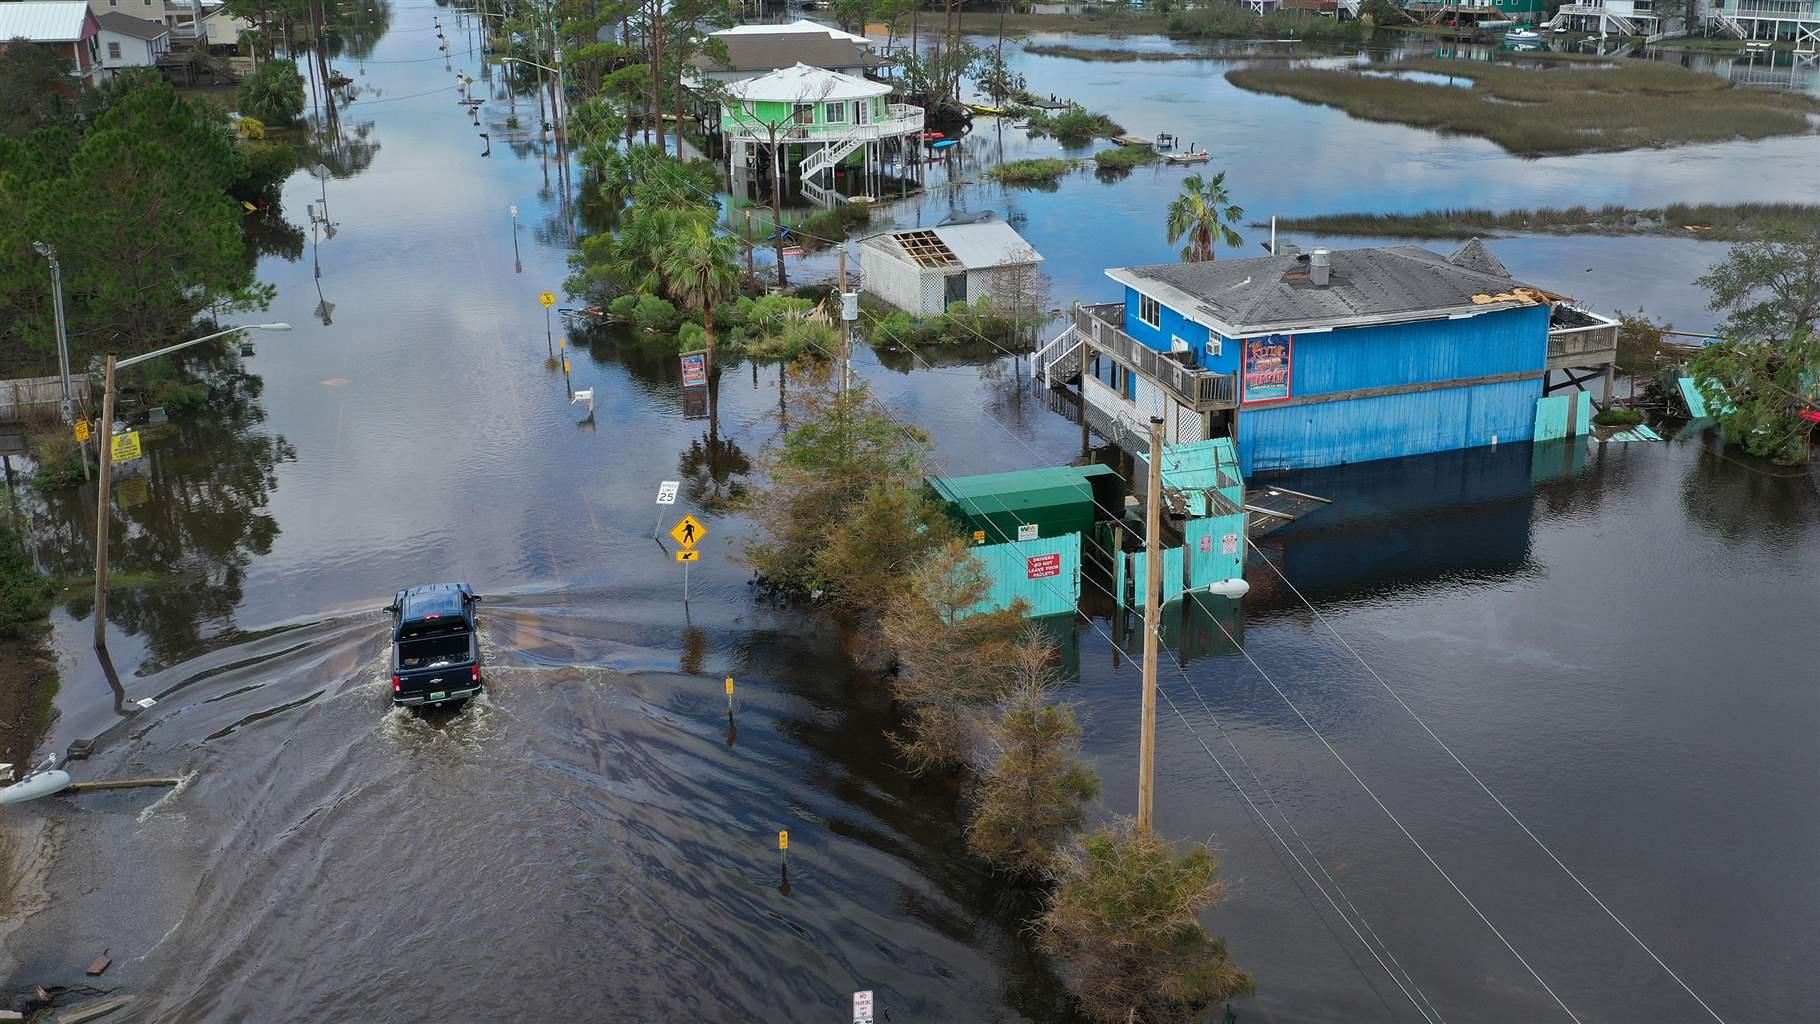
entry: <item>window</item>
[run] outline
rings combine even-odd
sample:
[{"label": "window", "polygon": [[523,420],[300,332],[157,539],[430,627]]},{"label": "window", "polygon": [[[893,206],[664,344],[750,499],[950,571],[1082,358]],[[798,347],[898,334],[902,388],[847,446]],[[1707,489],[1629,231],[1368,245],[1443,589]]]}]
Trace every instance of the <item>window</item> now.
[{"label": "window", "polygon": [[122,55],[121,52],[121,45],[116,42],[108,42],[107,47],[109,60],[120,60]]},{"label": "window", "polygon": [[1153,327],[1160,327],[1160,304],[1157,300],[1139,293],[1139,301],[1138,320]]},{"label": "window", "polygon": [[794,122],[799,125],[810,125],[814,123],[814,104],[794,104]]},{"label": "window", "polygon": [[831,124],[840,124],[846,122],[846,102],[830,102],[825,105],[825,122]]}]

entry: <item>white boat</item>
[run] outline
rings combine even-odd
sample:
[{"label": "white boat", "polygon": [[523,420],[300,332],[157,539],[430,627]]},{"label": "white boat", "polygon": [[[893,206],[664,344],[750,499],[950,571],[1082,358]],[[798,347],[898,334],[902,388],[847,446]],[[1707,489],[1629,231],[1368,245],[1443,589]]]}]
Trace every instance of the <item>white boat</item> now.
[{"label": "white boat", "polygon": [[1198,151],[1181,151],[1164,154],[1165,161],[1174,164],[1184,164],[1205,162],[1210,159],[1210,152],[1203,150]]},{"label": "white boat", "polygon": [[0,790],[0,804],[19,803],[60,792],[71,784],[72,780],[68,773],[59,769],[51,769],[32,773],[20,781]]},{"label": "white boat", "polygon": [[1542,38],[1540,33],[1529,29],[1513,29],[1505,34],[1506,41],[1514,43],[1533,42],[1539,42]]}]

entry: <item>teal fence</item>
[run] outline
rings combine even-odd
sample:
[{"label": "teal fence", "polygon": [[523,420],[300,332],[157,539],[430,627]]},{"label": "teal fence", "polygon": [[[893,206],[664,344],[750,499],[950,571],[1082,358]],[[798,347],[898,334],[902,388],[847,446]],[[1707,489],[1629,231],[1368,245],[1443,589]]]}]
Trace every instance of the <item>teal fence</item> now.
[{"label": "teal fence", "polygon": [[1533,440],[1539,442],[1586,434],[1590,432],[1593,412],[1591,396],[1587,391],[1545,397],[1537,400]]},{"label": "teal fence", "polygon": [[992,586],[990,596],[969,611],[976,614],[1009,607],[1020,598],[1030,606],[1029,616],[1035,618],[1075,612],[1079,601],[1082,545],[1080,533],[1068,533],[1054,537],[973,547],[969,552],[982,562]]},{"label": "teal fence", "polygon": [[1246,553],[1246,513],[1189,520],[1183,528],[1188,556],[1188,585],[1192,588],[1201,588],[1222,580],[1242,578]]},{"label": "teal fence", "polygon": [[[1185,589],[1183,566],[1185,551],[1181,548],[1165,548],[1162,552],[1163,559],[1162,598],[1165,604],[1181,595]],[[1148,558],[1146,553],[1140,551],[1127,556],[1130,560],[1130,574],[1135,586],[1133,607],[1141,608],[1145,606]]]}]

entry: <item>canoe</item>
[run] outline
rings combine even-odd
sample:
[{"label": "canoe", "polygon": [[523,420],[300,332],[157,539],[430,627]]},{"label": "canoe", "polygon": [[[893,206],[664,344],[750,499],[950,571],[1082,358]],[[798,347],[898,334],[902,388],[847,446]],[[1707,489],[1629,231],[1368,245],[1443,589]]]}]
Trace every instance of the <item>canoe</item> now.
[{"label": "canoe", "polygon": [[977,104],[967,104],[966,106],[976,113],[987,115],[1000,115],[1006,112],[1003,108]]},{"label": "canoe", "polygon": [[60,792],[71,784],[72,780],[68,772],[54,769],[34,773],[27,776],[19,782],[0,790],[0,804],[8,804],[19,803]]}]

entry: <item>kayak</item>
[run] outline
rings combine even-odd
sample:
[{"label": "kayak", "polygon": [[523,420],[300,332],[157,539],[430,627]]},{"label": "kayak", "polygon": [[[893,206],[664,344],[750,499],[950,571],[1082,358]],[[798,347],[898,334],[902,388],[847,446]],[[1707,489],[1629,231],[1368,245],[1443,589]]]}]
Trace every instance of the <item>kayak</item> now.
[{"label": "kayak", "polygon": [[911,138],[928,141],[939,140],[945,138],[945,133],[938,131],[924,131],[926,132],[915,133],[910,136]]},{"label": "kayak", "polygon": [[977,104],[967,104],[966,106],[975,113],[987,115],[1000,115],[1006,112],[1003,108]]},{"label": "kayak", "polygon": [[67,772],[55,769],[32,773],[20,781],[0,790],[0,804],[19,803],[60,792],[71,784],[72,780]]},{"label": "kayak", "polygon": [[957,140],[948,139],[932,143],[931,148],[938,150],[956,145]]}]

